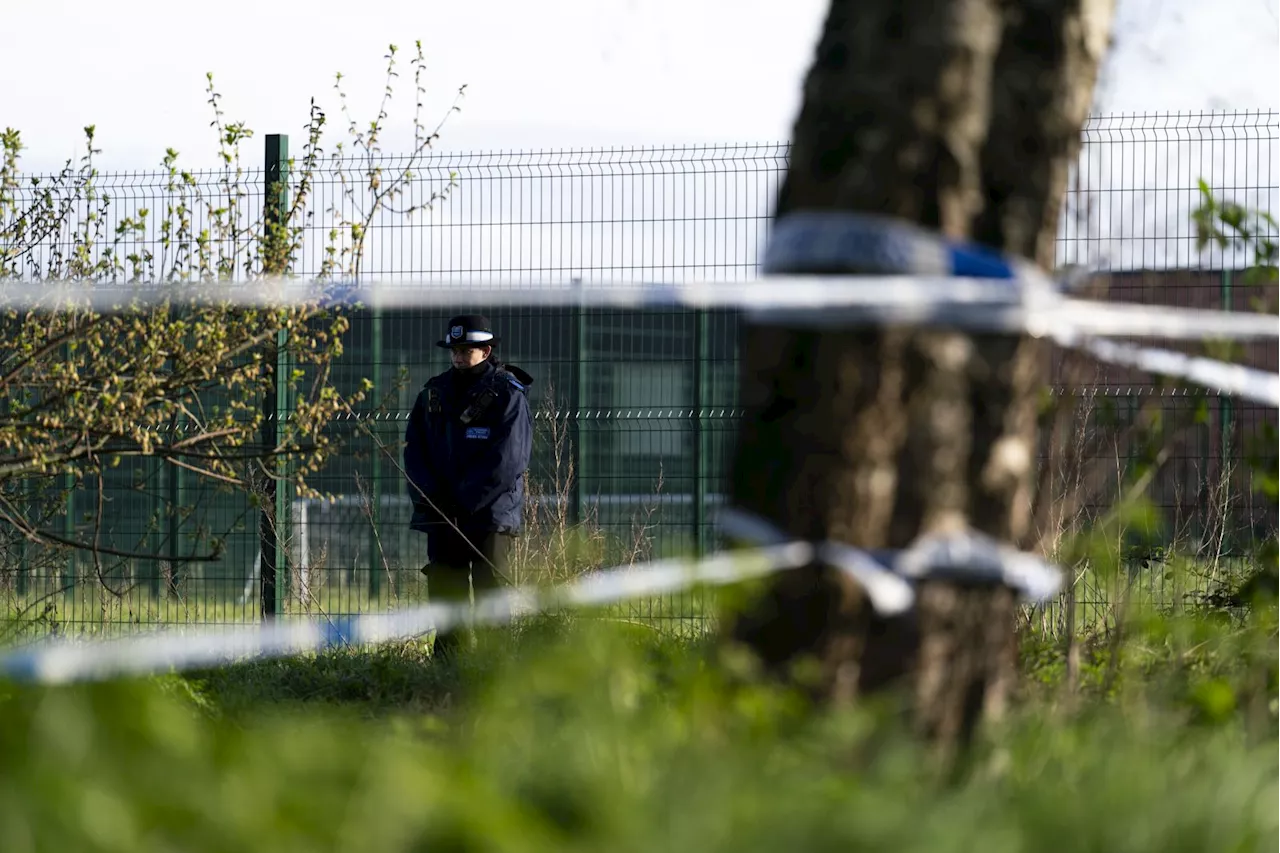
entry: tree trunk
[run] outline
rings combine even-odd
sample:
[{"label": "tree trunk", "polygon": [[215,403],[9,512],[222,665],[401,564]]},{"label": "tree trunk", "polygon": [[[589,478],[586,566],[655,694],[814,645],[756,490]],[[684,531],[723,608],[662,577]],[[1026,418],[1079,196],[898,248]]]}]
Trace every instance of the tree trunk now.
[{"label": "tree trunk", "polygon": [[[1113,0],[832,0],[795,128],[789,172],[779,198],[776,215],[826,209],[886,215],[933,230],[948,238],[976,241],[1050,268],[1061,205],[1109,32]],[[1030,338],[938,328],[819,329],[748,323],[741,339],[740,393],[746,413],[738,438],[732,476],[733,505],[764,517],[791,535],[811,540],[832,539],[863,548],[906,548],[922,533],[976,530],[1018,546],[1029,542],[1038,398],[1047,371],[1043,346]],[[820,677],[810,685],[817,696],[839,702],[908,677],[917,725],[924,734],[949,741],[965,738],[983,715],[999,715],[1016,674],[1015,599],[1010,590],[924,581],[912,614],[886,621],[872,612],[859,588],[835,572],[816,566],[780,576],[729,628],[732,636],[754,650],[769,670],[784,677],[802,656],[817,657]]]}]

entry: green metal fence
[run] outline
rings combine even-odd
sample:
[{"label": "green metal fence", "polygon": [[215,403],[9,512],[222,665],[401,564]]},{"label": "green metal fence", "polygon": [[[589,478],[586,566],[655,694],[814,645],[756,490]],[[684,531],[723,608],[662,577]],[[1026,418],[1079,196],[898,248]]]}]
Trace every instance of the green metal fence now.
[{"label": "green metal fence", "polygon": [[[286,160],[287,140],[269,136],[263,169],[195,173],[178,180],[166,173],[97,176],[110,223],[138,219],[141,210],[162,211],[183,199],[195,234],[205,227],[231,257],[237,233],[216,210],[235,210],[243,229],[306,189],[311,202],[294,271],[304,276],[329,271],[388,282],[491,281],[519,289],[572,279],[645,282],[682,277],[737,281],[754,276],[789,149],[779,144],[433,155],[417,161],[385,156],[378,164],[386,176],[413,172],[395,206],[368,219],[360,269],[351,269],[351,225],[368,211],[346,164],[320,163],[308,179]],[[371,378],[376,390],[358,417],[332,425],[343,447],[312,483],[330,497],[305,500],[284,488],[268,497],[282,523],[266,526],[253,497],[145,459],[103,476],[110,507],[99,530],[93,516],[95,481],[69,494],[57,487],[24,497],[31,512],[71,538],[89,536],[157,554],[190,552],[216,536],[227,544],[222,561],[189,567],[155,560],[119,562],[105,579],[84,555],[7,538],[0,587],[9,623],[27,630],[122,630],[148,622],[238,622],[290,612],[348,613],[398,606],[424,597],[425,541],[407,528],[410,509],[398,443],[417,390],[448,363],[435,346],[449,314],[487,307],[461,304],[445,309],[356,314],[334,379],[343,390]],[[519,546],[519,572],[566,572],[713,547],[712,514],[721,501],[737,411],[735,393],[737,318],[733,312],[506,308],[487,311],[505,339],[500,355],[533,373],[537,439],[531,476],[530,529]],[[1090,121],[1060,230],[1059,262],[1088,264],[1109,273],[1112,298],[1212,307],[1247,307],[1231,276],[1244,259],[1215,251],[1196,253],[1190,218],[1200,177],[1235,201],[1276,213],[1276,112],[1100,117]],[[1249,441],[1275,422],[1274,412],[1218,397],[1169,397],[1160,404],[1190,422],[1153,490],[1171,528],[1216,567],[1275,535],[1275,509],[1257,498],[1245,463]],[[1154,396],[1169,394],[1150,377],[1103,370],[1074,392],[1090,398],[1087,434],[1108,435]],[[685,596],[634,605],[622,615],[692,628],[701,623],[706,602]],[[156,216],[114,238],[114,256],[162,255],[162,221]],[[1079,511],[1084,519],[1111,499],[1104,483]],[[1257,365],[1276,369],[1274,347],[1246,354]],[[58,248],[50,243],[31,253],[37,266]],[[1133,450],[1113,440],[1099,458]],[[267,184],[283,177],[285,194],[267,193]],[[1161,589],[1151,593],[1163,601],[1186,591]],[[268,410],[284,412],[285,400],[269,399]]]}]

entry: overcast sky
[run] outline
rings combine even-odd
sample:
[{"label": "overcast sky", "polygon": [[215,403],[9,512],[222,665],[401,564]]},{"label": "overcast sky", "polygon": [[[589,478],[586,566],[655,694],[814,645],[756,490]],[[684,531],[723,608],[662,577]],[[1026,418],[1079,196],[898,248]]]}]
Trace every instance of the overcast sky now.
[{"label": "overcast sky", "polygon": [[[125,0],[112,4],[75,0],[10,1],[2,14],[7,35],[0,91],[0,124],[23,131],[26,171],[53,169],[78,150],[81,126],[96,123],[103,162],[112,169],[155,168],[168,145],[178,149],[189,166],[212,165],[215,150],[204,91],[206,71],[214,71],[226,115],[262,133],[287,132],[300,142],[311,96],[336,116],[333,72],[344,72],[351,104],[362,121],[372,117],[381,89],[382,58],[390,41],[401,45],[405,70],[414,39],[422,39],[430,65],[428,119],[441,116],[459,85],[468,84],[467,98],[445,133],[442,148],[476,149],[786,140],[827,0],[455,0],[363,0],[355,3],[318,0],[305,5],[226,0],[181,12],[172,0]],[[1116,42],[1098,104],[1106,112],[1276,108],[1280,103],[1280,20],[1274,0],[1121,0]],[[404,77],[387,148],[405,147],[411,81]]]}]

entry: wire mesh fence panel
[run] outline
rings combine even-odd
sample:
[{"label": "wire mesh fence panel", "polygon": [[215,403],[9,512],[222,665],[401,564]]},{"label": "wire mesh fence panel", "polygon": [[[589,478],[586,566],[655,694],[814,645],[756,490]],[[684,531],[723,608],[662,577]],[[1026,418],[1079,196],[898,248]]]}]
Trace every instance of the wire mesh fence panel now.
[{"label": "wire mesh fence panel", "polygon": [[[0,483],[10,506],[22,507],[5,525],[0,580],[0,637],[12,639],[39,633],[112,633],[162,623],[247,621],[259,618],[256,562],[258,513],[250,494],[146,455],[116,456],[97,447],[66,472],[55,464]],[[129,282],[249,277],[261,269],[262,172],[234,161],[226,169],[188,172],[174,168],[152,173],[101,173],[86,160],[55,175],[18,176],[0,210],[5,277]],[[71,343],[109,353],[127,374],[130,349],[146,345],[145,333],[112,342],[65,334],[63,344],[26,361],[21,336],[26,318],[12,315],[5,320],[3,355],[8,376],[23,390],[7,401],[6,415],[36,431],[75,432],[76,422],[52,424],[41,421],[42,408],[70,371],[101,367],[67,350]],[[183,418],[132,425],[174,444],[192,438],[191,423]],[[113,391],[83,373],[83,406],[97,409]],[[203,414],[226,410],[227,397],[214,389],[203,395]],[[22,372],[34,363],[38,373]],[[86,322],[72,315],[67,323]]]},{"label": "wire mesh fence panel", "polygon": [[[1056,392],[1076,400],[1070,440],[1041,464],[1060,467],[1053,489],[1057,511],[1050,536],[1094,532],[1137,481],[1156,512],[1146,532],[1133,525],[1119,548],[1123,564],[1117,571],[1085,565],[1076,568],[1075,628],[1095,631],[1114,623],[1120,603],[1132,601],[1167,608],[1183,607],[1256,569],[1263,548],[1276,540],[1276,506],[1261,493],[1262,475],[1252,463],[1258,446],[1275,446],[1275,409],[1057,351],[1052,373]],[[1275,289],[1237,286],[1253,254],[1244,240],[1225,246],[1199,244],[1193,213],[1205,202],[1201,182],[1219,198],[1274,216],[1276,212],[1277,113],[1247,113],[1114,115],[1094,118],[1084,128],[1084,146],[1068,190],[1057,245],[1057,262],[1094,270],[1087,295],[1104,300],[1198,309],[1276,312]],[[1226,356],[1231,360],[1273,372],[1277,370],[1275,345],[1249,343]],[[1066,609],[1055,604],[1038,615],[1061,631]],[[1189,352],[1199,349],[1177,341],[1146,341],[1142,344]],[[1260,236],[1274,240],[1274,218]]]},{"label": "wire mesh fence panel", "polygon": [[[531,373],[536,440],[528,480],[528,504],[512,570],[515,581],[568,577],[600,567],[715,549],[714,511],[722,503],[739,410],[736,395],[738,315],[732,311],[515,308],[469,304],[440,309],[356,310],[328,378],[344,396],[371,382],[367,397],[327,428],[338,449],[308,480],[318,497],[281,488],[281,516],[263,532],[264,496],[145,457],[73,482],[55,477],[0,484],[45,529],[133,556],[110,558],[4,531],[3,618],[11,633],[133,630],[147,622],[251,622],[263,612],[340,614],[399,607],[427,596],[425,536],[408,528],[414,504],[403,468],[403,439],[409,412],[426,379],[449,368],[440,340],[451,314],[485,312],[502,338],[499,356]],[[287,168],[286,205],[303,198],[293,274],[358,279],[395,289],[463,279],[519,290],[565,281],[650,283],[682,278],[734,281],[755,277],[790,149],[770,144],[380,157],[374,164],[331,158]],[[1276,112],[1097,117],[1088,124],[1061,221],[1057,261],[1095,268],[1100,298],[1253,311],[1258,293],[1241,282],[1242,253],[1196,247],[1192,218],[1202,179],[1222,196],[1275,215]],[[1259,497],[1248,456],[1275,425],[1274,410],[1157,382],[1152,376],[1055,358],[1054,384],[1080,402],[1075,418],[1076,468],[1055,474],[1054,488],[1079,498],[1055,517],[1062,534],[1095,522],[1114,501],[1124,473],[1146,463],[1135,427],[1159,417],[1168,441],[1149,489],[1167,539],[1189,547],[1205,585],[1239,565],[1260,542],[1275,541],[1275,507]],[[216,274],[248,280],[263,270],[263,217],[279,200],[264,190],[269,168],[94,176],[91,193],[77,174],[20,186],[25,205],[45,205],[61,225],[33,248],[19,273],[32,278],[66,273],[71,258],[88,277],[148,279]],[[686,632],[706,626],[715,602],[691,593],[615,607],[615,616]],[[1154,601],[1170,604],[1194,589],[1174,588],[1159,554],[1134,553],[1124,574]],[[1085,575],[1077,592],[1079,624],[1105,619],[1118,578]],[[264,602],[263,549],[281,543],[277,598]],[[399,188],[391,204],[375,205],[369,167]],[[1250,365],[1276,370],[1275,346],[1253,346],[1240,355]],[[166,559],[204,554],[216,542],[218,559],[197,563]],[[71,195],[64,217],[56,185]]]}]

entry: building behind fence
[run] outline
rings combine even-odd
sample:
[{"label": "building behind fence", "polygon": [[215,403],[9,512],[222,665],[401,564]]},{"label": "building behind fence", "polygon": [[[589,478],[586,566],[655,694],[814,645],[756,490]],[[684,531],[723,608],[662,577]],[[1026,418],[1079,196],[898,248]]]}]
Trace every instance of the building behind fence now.
[{"label": "building behind fence", "polygon": [[[771,207],[787,167],[788,145],[767,144],[478,154],[432,154],[417,161],[385,156],[378,162],[387,176],[411,170],[398,211],[438,199],[412,215],[382,211],[369,221],[359,275],[395,287],[464,278],[523,288],[569,280],[647,283],[684,277],[730,281],[752,278],[769,232]],[[713,547],[712,514],[722,500],[736,418],[736,313],[677,309],[627,311],[569,308],[489,309],[505,341],[501,355],[532,373],[539,438],[533,466],[536,544],[525,544],[526,562],[588,565]],[[1058,261],[1104,270],[1112,298],[1212,308],[1248,308],[1250,295],[1238,281],[1246,259],[1239,251],[1197,250],[1191,218],[1202,178],[1222,197],[1275,214],[1277,113],[1105,116],[1090,121],[1061,222]],[[344,448],[313,483],[332,499],[290,498],[284,525],[290,565],[269,610],[347,612],[387,607],[423,595],[424,540],[406,527],[411,508],[397,446],[418,388],[448,363],[433,344],[449,315],[485,305],[356,315],[335,380],[344,389],[367,377],[377,386],[360,420],[335,423]],[[40,624],[100,627],[134,621],[239,621],[259,618],[260,566],[258,512],[243,492],[193,484],[181,470],[143,460],[106,482],[113,503],[101,541],[150,553],[191,552],[215,535],[229,546],[222,562],[178,571],[157,563],[120,566],[124,597],[106,592],[83,557],[15,544],[5,562],[4,595]],[[1212,560],[1242,555],[1275,532],[1275,508],[1256,494],[1246,458],[1275,420],[1271,410],[1218,396],[1172,392],[1150,377],[1099,369],[1073,392],[1094,401],[1088,423],[1101,462],[1122,469],[1134,454],[1123,427],[1157,396],[1167,417],[1187,420],[1151,493],[1165,515],[1167,535],[1190,541]],[[367,210],[348,171],[328,163],[312,175],[309,218],[295,272],[305,276],[323,272],[327,259],[350,263],[350,226]],[[110,199],[109,222],[146,219],[117,240],[115,256],[160,255],[161,211],[173,208],[173,177],[158,173],[101,176],[96,184]],[[280,173],[286,147],[275,137],[262,171],[194,173],[177,185],[199,232],[221,199],[248,224],[264,209],[263,175]],[[91,535],[87,491],[70,493],[58,521],[67,535]],[[546,545],[552,528],[572,527],[586,544],[570,558]],[[655,617],[699,619],[699,601],[646,603]],[[1106,477],[1080,510],[1084,516],[1115,497]],[[1276,370],[1275,347],[1249,352],[1252,364]],[[302,179],[295,159],[289,190],[296,196]]]}]

